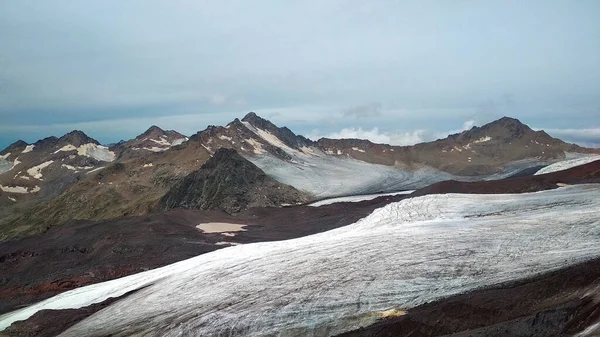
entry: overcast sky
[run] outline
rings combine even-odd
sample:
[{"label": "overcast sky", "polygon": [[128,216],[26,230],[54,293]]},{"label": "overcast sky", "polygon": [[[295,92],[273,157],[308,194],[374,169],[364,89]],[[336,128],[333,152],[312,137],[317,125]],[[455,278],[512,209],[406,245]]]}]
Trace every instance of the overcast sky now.
[{"label": "overcast sky", "polygon": [[190,135],[210,124],[222,125],[251,111],[312,138],[327,136],[368,138],[375,141],[408,144],[431,139],[506,115],[567,140],[600,147],[600,0],[488,1],[388,1],[338,0],[278,1],[269,0],[193,1],[110,1],[106,0],[64,1],[0,1],[0,149],[19,138],[29,142],[51,135],[60,135],[77,128],[104,143],[132,138],[154,124]]}]

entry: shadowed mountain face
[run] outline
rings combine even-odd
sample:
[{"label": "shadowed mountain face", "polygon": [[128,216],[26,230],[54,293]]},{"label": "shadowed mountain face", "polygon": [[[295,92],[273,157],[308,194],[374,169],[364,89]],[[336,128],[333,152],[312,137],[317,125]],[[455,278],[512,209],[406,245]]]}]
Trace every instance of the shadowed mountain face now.
[{"label": "shadowed mountain face", "polygon": [[251,207],[280,206],[286,204],[296,204],[308,201],[309,197],[290,186],[282,184],[267,175],[259,168],[241,156],[234,150],[221,148],[198,170],[191,173],[170,189],[160,201],[160,209],[165,211],[176,208],[191,209],[221,209],[231,213],[236,213]]}]

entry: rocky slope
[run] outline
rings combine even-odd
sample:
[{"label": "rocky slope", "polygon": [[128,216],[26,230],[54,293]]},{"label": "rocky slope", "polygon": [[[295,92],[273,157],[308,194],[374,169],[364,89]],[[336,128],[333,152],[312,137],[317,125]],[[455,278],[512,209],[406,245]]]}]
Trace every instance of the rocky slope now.
[{"label": "rocky slope", "polygon": [[264,207],[273,206],[278,207],[284,205],[303,203],[309,201],[309,196],[300,192],[294,188],[280,183],[268,176],[259,168],[241,156],[233,149],[221,148],[198,170],[191,173],[170,189],[160,200],[159,209],[165,211],[176,208],[189,209],[221,209],[230,213],[236,213],[252,207]]},{"label": "rocky slope", "polygon": [[519,173],[524,169],[543,166],[565,158],[582,156],[600,150],[582,148],[551,137],[542,131],[534,131],[514,118],[505,118],[432,142],[403,147],[372,143],[366,140],[346,139],[321,139],[316,142],[295,134],[286,127],[279,127],[251,112],[241,119],[236,119],[225,126],[210,126],[188,138],[174,131],[166,131],[154,126],[134,139],[105,148],[79,131],[60,138],[50,137],[33,144],[17,142],[0,153],[0,168],[5,171],[0,177],[0,240],[37,231],[75,219],[103,220],[127,215],[146,214],[157,208],[164,194],[186,176],[199,168],[221,148],[233,149],[274,179],[315,198],[422,188],[433,183],[446,180],[472,181],[503,178]]}]

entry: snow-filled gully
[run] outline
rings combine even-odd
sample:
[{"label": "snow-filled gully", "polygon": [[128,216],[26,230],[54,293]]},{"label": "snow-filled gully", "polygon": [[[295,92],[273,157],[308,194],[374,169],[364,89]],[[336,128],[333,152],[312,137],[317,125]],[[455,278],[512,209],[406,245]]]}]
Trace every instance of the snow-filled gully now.
[{"label": "snow-filled gully", "polygon": [[96,313],[64,332],[62,336],[142,335],[147,336],[260,336],[269,335],[292,336],[315,336],[332,335],[371,323],[384,311],[393,308],[405,310],[428,301],[483,286],[530,276],[600,255],[600,185],[581,185],[534,193],[515,195],[429,195],[389,204],[354,224],[327,232],[292,240],[251,244],[226,248],[161,268],[64,293],[37,304],[0,317],[0,330],[16,320],[24,319],[41,309],[82,307],[142,287],[146,287]]}]

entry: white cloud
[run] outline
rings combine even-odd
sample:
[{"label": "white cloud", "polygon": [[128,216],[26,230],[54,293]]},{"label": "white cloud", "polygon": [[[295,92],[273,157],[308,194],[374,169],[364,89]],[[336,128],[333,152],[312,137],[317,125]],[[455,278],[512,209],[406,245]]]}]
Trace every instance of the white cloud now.
[{"label": "white cloud", "polygon": [[222,105],[226,103],[227,102],[227,98],[225,95],[217,94],[213,94],[215,95],[211,95],[209,99],[210,103],[214,105]]},{"label": "white cloud", "polygon": [[435,132],[431,130],[418,129],[410,131],[381,131],[376,127],[369,130],[360,127],[356,128],[352,127],[340,130],[342,131],[325,134],[321,134],[318,130],[314,130],[308,137],[315,140],[323,137],[337,139],[351,138],[356,139],[366,139],[376,143],[380,143],[403,146],[406,145],[413,145],[419,143],[447,137],[450,134],[459,133],[463,131],[471,129],[477,123],[473,120],[468,120],[463,123],[462,128],[443,132]]},{"label": "white cloud", "polygon": [[412,145],[424,141],[425,130],[416,130],[408,132],[380,132],[378,128],[376,127],[370,130],[365,130],[359,127],[360,128],[345,128],[338,132],[331,133],[324,136],[319,136],[317,132],[313,132],[308,138],[317,139],[322,137],[338,139],[346,139],[350,138],[359,139],[367,139],[375,143],[381,143],[395,145]]}]

